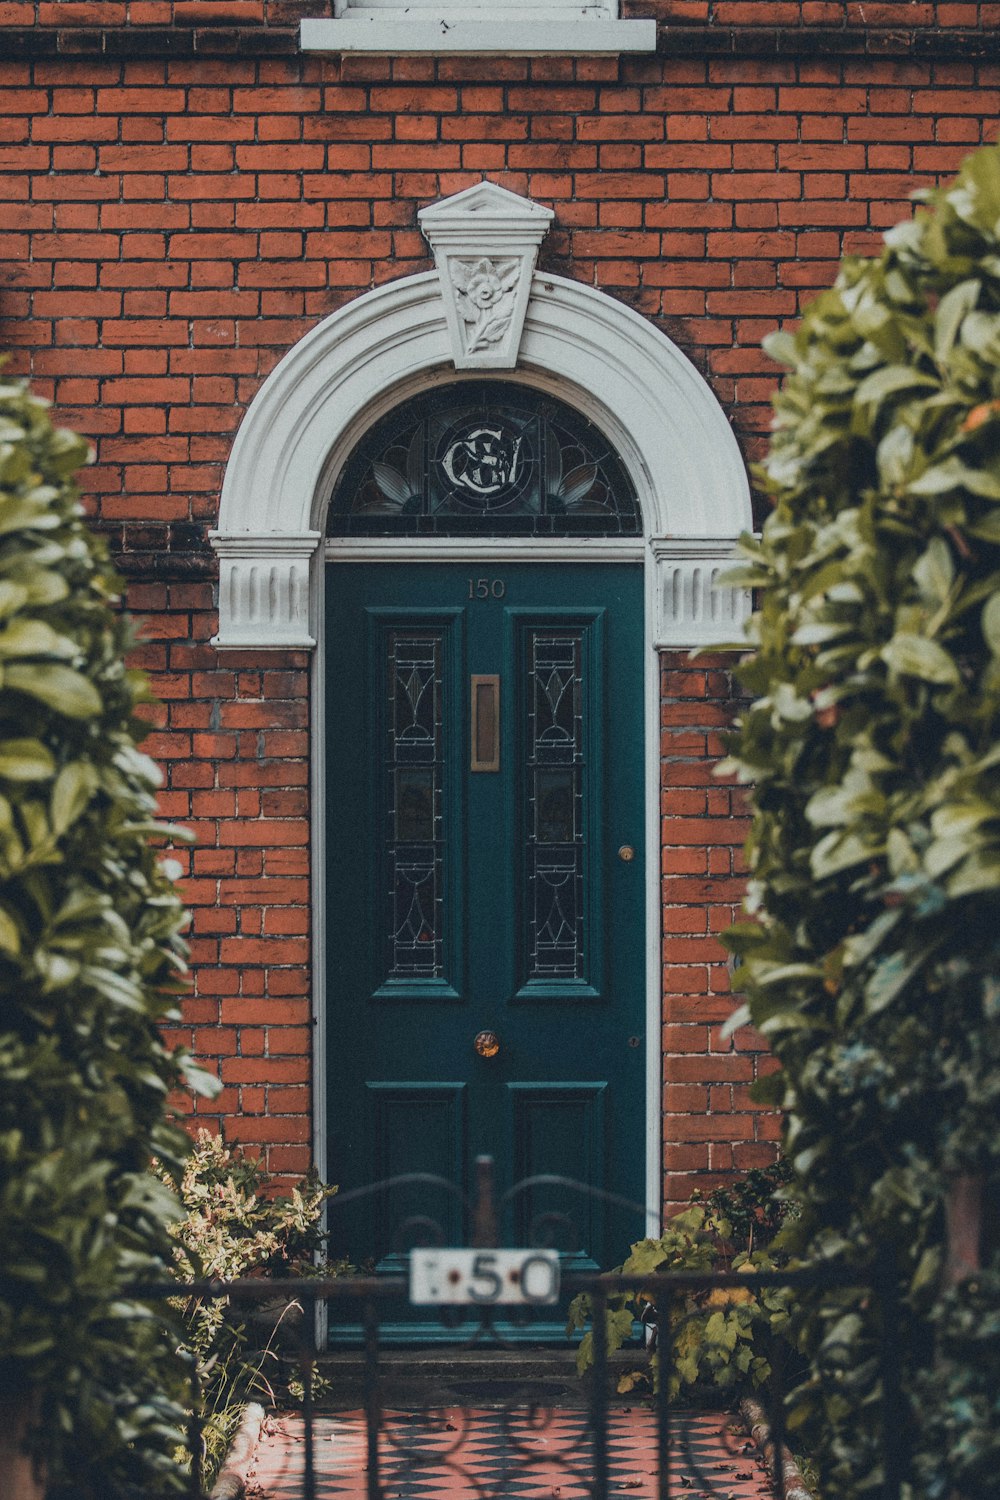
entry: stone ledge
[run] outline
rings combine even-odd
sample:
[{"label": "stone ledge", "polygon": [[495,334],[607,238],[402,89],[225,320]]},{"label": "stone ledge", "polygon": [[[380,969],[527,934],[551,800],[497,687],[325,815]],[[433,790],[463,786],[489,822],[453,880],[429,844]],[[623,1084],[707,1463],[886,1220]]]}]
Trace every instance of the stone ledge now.
[{"label": "stone ledge", "polygon": [[511,57],[640,54],[654,53],[657,47],[656,22],[651,20],[580,19],[570,15],[558,19],[529,14],[516,20],[463,17],[418,19],[386,10],[329,20],[304,20],[300,29],[302,51],[326,55],[355,54],[494,56]]}]

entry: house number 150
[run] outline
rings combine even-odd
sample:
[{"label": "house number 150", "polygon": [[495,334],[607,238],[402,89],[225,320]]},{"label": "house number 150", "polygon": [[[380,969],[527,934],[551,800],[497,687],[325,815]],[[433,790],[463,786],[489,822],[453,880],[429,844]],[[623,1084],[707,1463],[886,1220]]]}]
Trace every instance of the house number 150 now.
[{"label": "house number 150", "polygon": [[497,578],[492,579],[481,577],[476,579],[468,578],[468,600],[485,600],[491,598],[498,600],[504,597],[506,590],[505,580]]}]

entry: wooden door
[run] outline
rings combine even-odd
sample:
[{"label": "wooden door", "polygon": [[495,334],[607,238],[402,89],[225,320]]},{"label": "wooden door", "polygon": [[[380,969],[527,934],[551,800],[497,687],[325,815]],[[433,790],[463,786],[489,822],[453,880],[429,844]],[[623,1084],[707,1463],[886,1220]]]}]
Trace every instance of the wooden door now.
[{"label": "wooden door", "polygon": [[[474,1156],[493,1155],[501,1193],[525,1177],[556,1173],[641,1202],[645,1161],[645,1001],[643,735],[643,603],[641,566],[629,564],[358,564],[330,565],[327,583],[329,1173],[343,1190],[412,1172],[435,1173],[467,1190]],[[605,1267],[620,1260],[644,1226],[634,1218],[551,1186],[517,1196],[504,1229],[508,1243],[526,1243],[540,1215],[572,1216],[559,1241],[573,1267]],[[342,1247],[354,1260],[393,1270],[405,1241],[394,1238],[400,1220],[419,1217],[440,1222],[445,1243],[465,1244],[468,1228],[459,1199],[423,1185],[381,1195],[337,1229]]]}]

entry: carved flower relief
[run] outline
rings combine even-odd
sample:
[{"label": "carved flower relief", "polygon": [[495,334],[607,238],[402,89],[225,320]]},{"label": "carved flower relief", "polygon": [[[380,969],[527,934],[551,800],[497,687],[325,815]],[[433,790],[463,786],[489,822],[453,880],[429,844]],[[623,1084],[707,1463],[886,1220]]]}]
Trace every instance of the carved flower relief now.
[{"label": "carved flower relief", "polygon": [[475,262],[455,261],[451,262],[451,274],[461,318],[469,325],[466,334],[466,352],[471,353],[485,346],[501,342],[510,326],[522,261],[517,259],[496,263],[485,257]]}]

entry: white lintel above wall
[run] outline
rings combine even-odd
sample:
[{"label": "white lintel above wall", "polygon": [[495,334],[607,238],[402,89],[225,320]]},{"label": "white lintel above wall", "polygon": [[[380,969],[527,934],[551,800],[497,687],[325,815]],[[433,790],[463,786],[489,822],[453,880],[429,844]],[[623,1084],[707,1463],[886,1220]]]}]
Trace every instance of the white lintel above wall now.
[{"label": "white lintel above wall", "polygon": [[652,19],[623,20],[602,7],[483,8],[475,5],[427,7],[398,4],[383,6],[349,4],[336,18],[304,19],[300,25],[300,49],[304,52],[327,54],[356,53],[405,55],[446,53],[474,56],[528,56],[648,54],[656,51],[656,21]]}]

